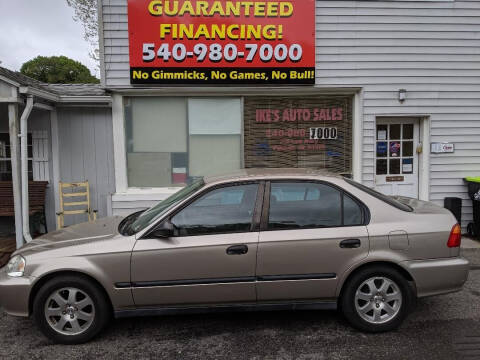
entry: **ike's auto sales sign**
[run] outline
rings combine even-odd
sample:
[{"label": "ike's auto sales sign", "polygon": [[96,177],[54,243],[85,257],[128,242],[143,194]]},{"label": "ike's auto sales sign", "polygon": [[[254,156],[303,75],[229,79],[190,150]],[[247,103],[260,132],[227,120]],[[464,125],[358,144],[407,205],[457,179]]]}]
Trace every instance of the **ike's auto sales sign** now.
[{"label": "ike's auto sales sign", "polygon": [[264,0],[243,1],[239,0],[128,0],[129,38],[131,84],[194,84],[198,85],[223,84],[255,84],[260,85],[297,84],[315,84],[315,0],[294,0],[286,1]]}]

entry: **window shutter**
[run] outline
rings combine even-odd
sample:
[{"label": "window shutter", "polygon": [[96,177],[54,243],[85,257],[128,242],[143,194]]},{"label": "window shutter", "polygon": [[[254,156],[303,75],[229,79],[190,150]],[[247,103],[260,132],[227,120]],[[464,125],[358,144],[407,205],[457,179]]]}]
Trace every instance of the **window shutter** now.
[{"label": "window shutter", "polygon": [[49,181],[49,168],[48,164],[49,160],[48,137],[48,132],[45,130],[37,130],[32,132],[33,160],[33,181]]}]

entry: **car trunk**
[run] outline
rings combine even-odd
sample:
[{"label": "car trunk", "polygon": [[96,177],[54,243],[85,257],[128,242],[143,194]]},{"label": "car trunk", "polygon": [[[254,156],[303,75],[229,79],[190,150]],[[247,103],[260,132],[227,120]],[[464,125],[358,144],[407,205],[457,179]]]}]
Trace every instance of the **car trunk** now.
[{"label": "car trunk", "polygon": [[[439,258],[459,256],[460,248],[458,247],[451,248],[446,245],[453,227],[457,222],[453,214],[448,210],[431,202],[400,196],[396,196],[394,199],[412,208],[414,215],[419,227],[417,232],[411,230],[408,234],[411,249],[422,258]],[[430,230],[425,232],[424,228],[426,224],[432,224],[436,224]]]}]

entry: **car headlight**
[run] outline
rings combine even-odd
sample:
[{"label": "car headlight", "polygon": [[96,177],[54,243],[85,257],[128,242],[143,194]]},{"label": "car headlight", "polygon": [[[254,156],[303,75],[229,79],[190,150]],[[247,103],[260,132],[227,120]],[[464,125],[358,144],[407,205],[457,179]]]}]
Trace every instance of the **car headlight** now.
[{"label": "car headlight", "polygon": [[7,272],[6,270],[8,276],[13,277],[20,277],[24,275],[24,273],[26,262],[24,258],[20,255],[16,255],[10,259],[6,267]]}]

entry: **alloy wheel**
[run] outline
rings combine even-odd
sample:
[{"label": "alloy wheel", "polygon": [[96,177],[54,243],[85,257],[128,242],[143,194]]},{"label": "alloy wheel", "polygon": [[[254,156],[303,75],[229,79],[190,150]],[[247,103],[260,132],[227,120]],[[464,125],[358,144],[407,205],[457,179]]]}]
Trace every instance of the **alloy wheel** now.
[{"label": "alloy wheel", "polygon": [[50,327],[57,332],[64,335],[78,335],[86,331],[93,323],[95,316],[95,307],[93,301],[90,296],[80,289],[71,287],[57,289],[49,296],[45,304],[45,316]]},{"label": "alloy wheel", "polygon": [[380,276],[370,278],[363,282],[357,289],[355,295],[355,308],[359,316],[364,320],[372,324],[382,324],[390,321],[397,316],[401,309],[403,296],[399,287],[393,280],[386,277]]}]

